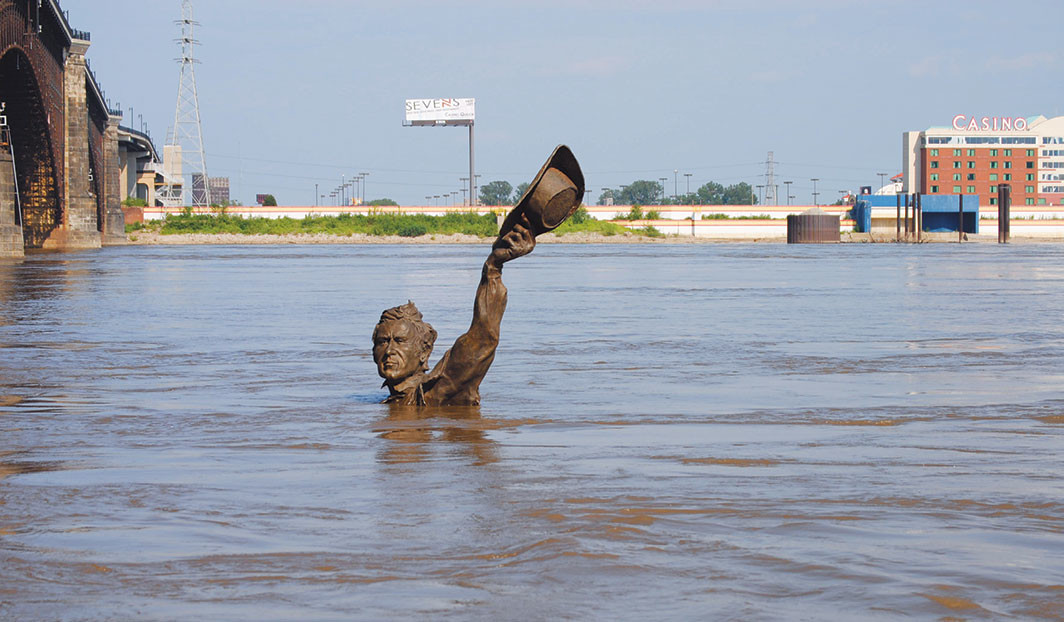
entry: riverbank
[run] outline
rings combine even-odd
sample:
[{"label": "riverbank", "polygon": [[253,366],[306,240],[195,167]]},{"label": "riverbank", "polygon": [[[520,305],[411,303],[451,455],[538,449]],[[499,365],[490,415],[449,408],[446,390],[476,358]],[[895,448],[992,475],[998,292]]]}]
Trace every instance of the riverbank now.
[{"label": "riverbank", "polygon": [[[413,237],[359,234],[343,235],[319,234],[259,234],[253,235],[224,233],[214,234],[164,234],[148,231],[140,231],[126,235],[130,245],[245,245],[326,244],[415,244],[430,245],[453,244],[490,244],[496,238],[464,234],[429,234]],[[673,236],[651,237],[629,233],[606,235],[596,233],[581,232],[558,235],[551,233],[543,234],[536,239],[538,244],[641,244],[698,243],[747,241],[772,241],[785,242],[785,238],[768,240],[728,240]]]},{"label": "riverbank", "polygon": [[[128,243],[135,245],[301,245],[342,244],[418,244],[427,245],[456,244],[483,244],[492,242],[494,238],[463,234],[440,234],[412,237],[358,234],[347,235],[317,234],[257,234],[253,235],[224,233],[212,234],[162,234],[151,231],[137,231],[127,235]],[[561,235],[550,233],[539,236],[536,241],[541,244],[708,244],[731,243],[786,243],[786,236],[774,236],[759,238],[715,238],[688,236],[670,236],[652,237],[628,233],[614,235],[580,232]],[[841,235],[841,243],[894,243],[893,234],[847,232]],[[957,243],[956,233],[924,233],[922,241],[926,243]],[[1060,243],[1060,238],[1042,237],[1013,237],[1009,243]],[[996,243],[998,237],[994,234],[967,235],[966,243]]]}]

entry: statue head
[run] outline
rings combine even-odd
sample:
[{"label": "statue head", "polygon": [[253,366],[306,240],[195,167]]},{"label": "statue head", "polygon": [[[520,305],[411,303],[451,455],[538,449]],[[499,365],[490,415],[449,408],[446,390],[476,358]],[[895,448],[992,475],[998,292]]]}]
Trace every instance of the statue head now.
[{"label": "statue head", "polygon": [[383,312],[373,334],[373,355],[379,374],[391,388],[414,375],[428,370],[428,362],[437,334],[435,330],[422,319],[422,315],[412,301],[406,304],[388,309]]}]

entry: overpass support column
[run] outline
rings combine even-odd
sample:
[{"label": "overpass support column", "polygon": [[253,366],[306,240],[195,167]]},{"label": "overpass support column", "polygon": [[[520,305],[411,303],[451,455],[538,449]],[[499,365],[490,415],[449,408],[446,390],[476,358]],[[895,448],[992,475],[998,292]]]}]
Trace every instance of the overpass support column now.
[{"label": "overpass support column", "polygon": [[105,196],[105,221],[102,229],[103,245],[121,244],[126,242],[124,215],[121,208],[121,189],[119,152],[118,147],[118,127],[121,120],[121,116],[110,115],[104,135],[103,153],[101,166],[103,170],[99,172],[103,177],[103,185]]},{"label": "overpass support column", "polygon": [[22,257],[24,245],[20,219],[16,212],[15,179],[15,172],[14,165],[9,151],[0,138],[0,258]]},{"label": "overpass support column", "polygon": [[43,244],[43,248],[60,249],[99,248],[101,244],[101,237],[97,224],[96,202],[91,189],[89,145],[89,120],[87,104],[85,55],[90,42],[76,39],[72,42],[64,69],[65,141],[65,155],[62,223]]}]

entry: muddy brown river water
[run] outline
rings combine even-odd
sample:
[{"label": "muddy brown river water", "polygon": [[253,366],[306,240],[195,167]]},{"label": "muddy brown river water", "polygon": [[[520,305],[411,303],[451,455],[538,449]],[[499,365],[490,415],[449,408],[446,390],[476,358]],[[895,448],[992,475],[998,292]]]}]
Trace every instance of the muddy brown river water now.
[{"label": "muddy brown river water", "polygon": [[0,620],[23,620],[680,619],[747,620],[1064,619],[1064,252],[1060,246],[730,245],[544,246],[504,270],[510,298],[496,361],[482,386],[482,408],[414,411],[377,404],[384,394],[370,357],[370,335],[381,309],[413,299],[440,334],[435,359],[467,327],[485,246],[135,247],[29,258],[0,268]]}]

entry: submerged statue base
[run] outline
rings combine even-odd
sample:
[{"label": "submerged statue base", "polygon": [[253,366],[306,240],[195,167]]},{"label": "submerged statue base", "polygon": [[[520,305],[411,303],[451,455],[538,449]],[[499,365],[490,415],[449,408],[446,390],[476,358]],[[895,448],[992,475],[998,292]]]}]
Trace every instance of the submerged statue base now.
[{"label": "submerged statue base", "polygon": [[478,405],[480,401],[479,386],[494,359],[507,298],[507,291],[501,280],[503,264],[531,252],[535,247],[535,237],[562,224],[578,207],[584,191],[584,181],[578,163],[565,145],[557,147],[506,219],[484,265],[475,297],[472,324],[430,371],[428,361],[437,335],[412,302],[384,311],[373,333],[373,355],[378,371],[390,393],[385,403],[433,406],[450,405]]}]

